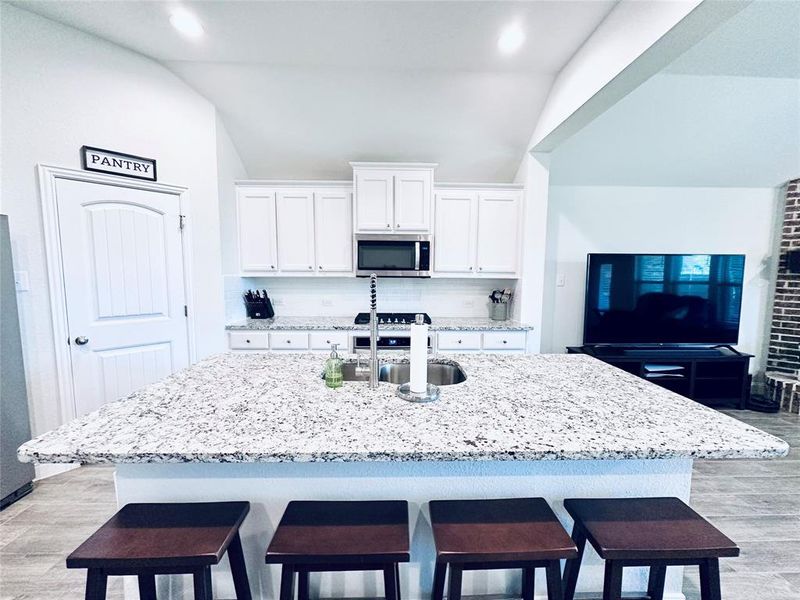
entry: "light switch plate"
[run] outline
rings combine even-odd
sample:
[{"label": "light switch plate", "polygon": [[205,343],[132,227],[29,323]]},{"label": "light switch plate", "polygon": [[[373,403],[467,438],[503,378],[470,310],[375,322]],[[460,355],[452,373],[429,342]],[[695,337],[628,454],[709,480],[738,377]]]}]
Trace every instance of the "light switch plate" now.
[{"label": "light switch plate", "polygon": [[14,275],[15,285],[16,291],[20,292],[29,290],[29,276],[27,271],[14,271]]},{"label": "light switch plate", "polygon": [[563,273],[559,273],[558,275],[557,273],[556,286],[559,287],[564,287],[566,282],[566,278],[564,274]]}]

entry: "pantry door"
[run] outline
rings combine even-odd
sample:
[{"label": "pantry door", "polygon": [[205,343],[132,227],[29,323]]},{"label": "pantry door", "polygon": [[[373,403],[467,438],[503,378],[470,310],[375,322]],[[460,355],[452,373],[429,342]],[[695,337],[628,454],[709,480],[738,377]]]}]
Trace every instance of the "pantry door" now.
[{"label": "pantry door", "polygon": [[189,364],[189,347],[179,195],[107,184],[56,178],[55,189],[69,348],[76,417],[82,415],[160,379]]}]

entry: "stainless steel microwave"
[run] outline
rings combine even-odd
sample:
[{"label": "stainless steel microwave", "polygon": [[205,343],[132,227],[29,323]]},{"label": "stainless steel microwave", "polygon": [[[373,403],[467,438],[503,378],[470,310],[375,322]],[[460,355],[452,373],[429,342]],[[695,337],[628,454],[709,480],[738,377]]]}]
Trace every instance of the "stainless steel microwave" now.
[{"label": "stainless steel microwave", "polygon": [[355,234],[356,254],[356,276],[368,276],[373,273],[385,277],[430,277],[431,245],[430,235],[391,234]]}]

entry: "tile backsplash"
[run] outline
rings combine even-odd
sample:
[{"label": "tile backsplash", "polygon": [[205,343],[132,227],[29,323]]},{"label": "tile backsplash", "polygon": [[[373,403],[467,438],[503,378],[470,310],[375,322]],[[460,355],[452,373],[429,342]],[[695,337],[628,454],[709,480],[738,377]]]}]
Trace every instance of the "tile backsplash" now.
[{"label": "tile backsplash", "polygon": [[[368,278],[341,277],[287,278],[282,277],[258,278],[245,278],[237,276],[225,276],[225,291],[226,317],[229,322],[244,319],[245,313],[240,294],[247,289],[266,289],[273,302],[276,316],[354,316],[369,309]],[[378,282],[378,310],[382,312],[427,312],[432,316],[487,317],[489,312],[489,293],[494,289],[510,288],[515,290],[516,280],[500,279],[436,279],[380,278]]]}]

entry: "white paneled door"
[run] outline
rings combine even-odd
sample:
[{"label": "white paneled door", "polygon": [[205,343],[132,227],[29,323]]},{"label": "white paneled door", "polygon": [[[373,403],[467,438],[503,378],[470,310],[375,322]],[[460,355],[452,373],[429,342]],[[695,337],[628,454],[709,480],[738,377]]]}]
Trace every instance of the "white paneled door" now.
[{"label": "white paneled door", "polygon": [[56,192],[74,393],[78,416],[98,408],[104,403],[120,398],[189,364],[188,332],[186,314],[179,199],[178,195],[58,178]]}]

